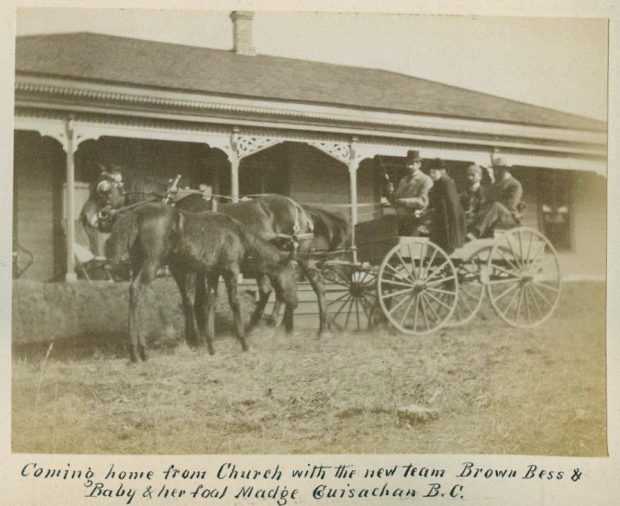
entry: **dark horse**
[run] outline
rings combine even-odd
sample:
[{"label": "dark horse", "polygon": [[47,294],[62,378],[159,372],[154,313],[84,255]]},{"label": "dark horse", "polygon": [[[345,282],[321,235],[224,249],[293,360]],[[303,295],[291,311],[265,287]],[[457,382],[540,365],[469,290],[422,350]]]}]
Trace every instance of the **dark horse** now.
[{"label": "dark horse", "polygon": [[[129,326],[128,347],[132,362],[136,362],[139,356],[146,361],[146,346],[139,319],[139,308],[142,292],[155,278],[158,268],[167,264],[176,280],[183,280],[194,274],[199,274],[199,279],[206,280],[206,291],[204,282],[197,282],[196,287],[201,302],[195,306],[195,316],[200,337],[206,340],[209,353],[213,354],[214,315],[219,277],[223,278],[226,285],[229,303],[233,314],[235,331],[243,350],[247,350],[245,329],[243,324],[237,290],[237,277],[243,268],[252,270],[257,274],[268,276],[272,281],[279,299],[286,304],[285,325],[291,331],[293,314],[297,301],[295,271],[289,257],[229,216],[209,211],[197,213],[183,211],[162,203],[148,203],[122,214],[115,222],[106,245],[106,255],[110,261],[117,261],[128,251],[132,269],[132,278],[130,284]],[[179,284],[184,301],[188,296],[188,285]]]},{"label": "dark horse", "polygon": [[[309,254],[316,251],[318,238],[309,236],[315,228],[308,212],[289,198],[279,195],[267,195],[247,201],[220,206],[220,211],[235,218],[251,229],[264,240],[269,241],[280,246],[290,246],[292,236],[304,237],[297,243],[298,263],[301,271],[308,279],[317,296],[319,308],[319,336],[329,328],[325,300],[325,291],[314,255]],[[166,182],[159,179],[150,178],[144,174],[128,172],[125,177],[118,173],[103,171],[91,187],[91,193],[81,212],[80,219],[84,227],[92,233],[98,229],[104,232],[106,228],[105,220],[101,220],[101,211],[113,210],[151,200],[162,200],[166,194]],[[178,200],[175,204],[178,209],[195,212],[210,208],[209,203],[200,196],[194,194]],[[261,287],[259,305],[264,307],[269,296],[268,283],[258,281]],[[335,233],[327,233],[321,244],[334,242]],[[317,230],[333,229],[333,224],[329,224],[324,227],[318,226]],[[191,326],[188,331],[191,340]],[[186,313],[192,310],[188,307]]]}]

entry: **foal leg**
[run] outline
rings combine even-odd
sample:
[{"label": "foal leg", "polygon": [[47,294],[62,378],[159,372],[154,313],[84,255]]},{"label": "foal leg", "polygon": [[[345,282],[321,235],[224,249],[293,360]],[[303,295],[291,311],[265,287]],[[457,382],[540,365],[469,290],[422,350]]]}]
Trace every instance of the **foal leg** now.
[{"label": "foal leg", "polygon": [[130,284],[129,291],[129,348],[130,360],[135,363],[137,360],[138,353],[143,361],[147,360],[145,336],[141,329],[140,312],[140,304],[144,288],[148,286],[155,278],[157,266],[153,264],[145,264],[138,272]]},{"label": "foal leg", "polygon": [[[206,332],[205,336],[207,345],[208,353],[212,355],[214,354],[213,340],[215,332],[215,312],[217,304],[217,296],[219,275],[209,275],[207,278],[207,291],[206,295],[202,300],[204,306],[203,310],[206,314]],[[201,284],[204,290],[204,278],[202,278]]]},{"label": "foal leg", "polygon": [[248,349],[242,317],[238,295],[237,282],[237,273],[233,271],[227,271],[223,275],[227,290],[228,298],[232,313],[233,313],[235,330],[236,335],[241,344],[243,351],[247,351]]},{"label": "foal leg", "polygon": [[206,281],[204,274],[196,274],[195,279],[195,302],[194,309],[199,337],[199,341],[201,342],[206,339],[207,316],[206,309],[207,298]]}]

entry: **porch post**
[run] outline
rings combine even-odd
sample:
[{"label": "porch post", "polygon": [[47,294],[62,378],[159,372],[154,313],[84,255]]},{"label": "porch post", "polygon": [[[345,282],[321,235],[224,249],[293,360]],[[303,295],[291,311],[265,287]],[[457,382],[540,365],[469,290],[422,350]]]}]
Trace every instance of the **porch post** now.
[{"label": "porch post", "polygon": [[75,256],[74,252],[75,236],[75,176],[74,153],[74,121],[72,117],[68,117],[65,127],[66,139],[65,147],[66,153],[66,215],[67,219],[66,228],[67,252],[65,281],[69,282],[73,282],[77,280],[77,276],[75,270]]},{"label": "porch post", "polygon": [[231,194],[232,202],[235,203],[239,201],[239,167],[240,161],[238,157],[235,152],[230,158],[231,168]]},{"label": "porch post", "polygon": [[355,231],[355,226],[358,222],[358,211],[357,206],[358,202],[357,189],[357,170],[359,166],[359,160],[355,148],[355,144],[358,139],[354,137],[350,147],[350,155],[348,164],[350,183],[350,220],[351,224],[350,231],[350,239],[353,256],[353,262],[357,262],[357,255]]},{"label": "porch post", "polygon": [[238,149],[238,144],[237,140],[239,131],[239,127],[234,127],[231,136],[231,149],[229,153],[229,158],[231,166],[231,194],[232,202],[235,203],[239,201],[239,173],[240,157]]}]

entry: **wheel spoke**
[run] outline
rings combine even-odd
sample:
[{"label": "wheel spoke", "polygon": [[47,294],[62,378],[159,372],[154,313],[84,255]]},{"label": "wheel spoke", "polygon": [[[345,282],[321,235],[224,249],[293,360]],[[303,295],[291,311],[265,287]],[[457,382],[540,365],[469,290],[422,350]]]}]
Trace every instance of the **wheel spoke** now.
[{"label": "wheel spoke", "polygon": [[359,303],[357,298],[354,298],[355,302],[356,314],[357,330],[360,330],[361,326],[360,325]]},{"label": "wheel spoke", "polygon": [[435,286],[433,285],[441,284],[454,279],[454,276],[449,276],[451,277],[448,277],[426,283],[426,286]]},{"label": "wheel spoke", "polygon": [[327,308],[329,309],[330,307],[338,302],[344,298],[350,295],[350,292],[345,292],[345,293],[332,301],[328,303]]},{"label": "wheel spoke", "polygon": [[421,294],[425,301],[428,305],[435,317],[438,322],[441,322],[441,318],[440,317],[437,313],[435,309],[431,303],[426,300],[426,294],[423,292],[421,292]]},{"label": "wheel spoke", "polygon": [[414,282],[416,281],[414,277],[412,272],[413,270],[413,265],[411,270],[408,268],[399,252],[396,252],[397,257],[407,273],[408,277]]},{"label": "wheel spoke", "polygon": [[513,241],[510,239],[513,237],[511,233],[507,233],[503,236],[506,237],[506,241],[508,244],[510,248],[512,255],[513,258],[517,265],[517,270],[518,270],[522,271],[523,269],[521,265],[520,267],[519,261],[517,255],[513,246]]},{"label": "wheel spoke", "polygon": [[446,265],[449,265],[450,261],[451,260],[447,259],[438,267],[433,268],[427,275],[424,279],[432,279],[435,274],[436,273],[440,272]]},{"label": "wheel spoke", "polygon": [[[473,310],[467,301],[465,297],[460,297],[459,300],[466,307],[468,312],[471,314]],[[459,289],[459,292],[467,295],[477,301],[477,297],[471,295],[470,293],[463,289],[462,285]],[[459,304],[457,304],[457,309],[459,306]]]},{"label": "wheel spoke", "polygon": [[487,282],[487,285],[493,285],[503,283],[509,283],[507,282],[513,283],[515,282],[515,278],[514,277],[512,278],[506,278],[491,280]]},{"label": "wheel spoke", "polygon": [[445,303],[440,299],[431,293],[428,292],[428,289],[426,292],[428,296],[435,300],[437,302],[441,305],[448,309],[449,312],[451,308],[452,307]]},{"label": "wheel spoke", "polygon": [[416,272],[415,259],[412,248],[412,244],[408,244],[407,247],[410,256],[409,257],[411,264],[411,276],[412,276],[414,280],[418,280],[419,278]]},{"label": "wheel spoke", "polygon": [[402,276],[402,272],[397,270],[396,268],[388,263],[384,264],[392,270],[394,274],[397,278],[411,283],[412,281],[408,275],[404,277]]},{"label": "wheel spoke", "polygon": [[513,277],[514,278],[516,278],[517,277],[519,273],[517,272],[510,271],[496,264],[493,264],[493,269],[497,270]]},{"label": "wheel spoke", "polygon": [[[515,272],[518,273],[520,272],[520,269],[518,265],[510,258],[505,255],[508,253],[505,249],[505,248],[500,247],[496,247],[502,257],[503,260],[511,267],[512,267]],[[514,254],[512,258],[514,259]]]},{"label": "wheel spoke", "polygon": [[525,267],[525,260],[523,250],[522,240],[521,236],[521,232],[517,232],[516,236],[517,235],[519,243],[519,251],[520,255],[519,257],[521,260],[522,264],[521,265],[523,270]]},{"label": "wheel spoke", "polygon": [[414,320],[413,329],[415,333],[417,331],[418,313],[419,298],[417,294],[416,293],[416,300],[414,308]]},{"label": "wheel spoke", "polygon": [[539,291],[535,284],[530,285],[534,291],[538,296],[541,299],[547,304],[550,308],[553,307],[554,302],[553,301],[549,301],[545,295]]},{"label": "wheel spoke", "polygon": [[498,296],[492,299],[496,302],[497,302],[513,290],[519,287],[517,283],[513,283],[509,288],[505,290]]},{"label": "wheel spoke", "polygon": [[456,295],[456,292],[454,291],[442,290],[442,289],[427,287],[426,289],[433,292],[445,294],[450,295]]},{"label": "wheel spoke", "polygon": [[[416,307],[418,298],[417,294],[413,294],[413,295],[410,300],[399,321],[399,326],[401,326],[402,327],[405,320],[409,312],[414,301],[415,299],[416,303]],[[414,330],[415,332],[415,328],[414,326]]]},{"label": "wheel spoke", "polygon": [[[517,291],[515,291],[508,304],[502,312],[504,314],[507,318],[509,310],[513,303],[516,299],[517,294],[519,293],[518,289]],[[518,285],[516,285],[514,286],[518,288]]]},{"label": "wheel spoke", "polygon": [[539,316],[541,319],[545,316],[541,309],[538,303],[537,297],[541,297],[536,293],[534,286],[530,285],[527,286],[531,289],[532,296],[532,300]]},{"label": "wheel spoke", "polygon": [[420,306],[422,310],[423,315],[426,326],[426,330],[428,331],[431,329],[427,315],[425,307],[425,299],[422,297],[420,297]]},{"label": "wheel spoke", "polygon": [[349,297],[347,297],[339,308],[334,314],[334,318],[336,318],[340,313],[344,307],[350,299],[350,295],[351,294],[347,294]]},{"label": "wheel spoke", "polygon": [[352,297],[350,300],[350,302],[348,310],[346,313],[346,316],[344,326],[345,329],[348,328],[348,324],[349,320],[352,310],[354,298]]},{"label": "wheel spoke", "polygon": [[405,283],[388,279],[383,279],[381,284],[385,283],[398,286],[403,286],[411,288],[413,284],[409,283]]},{"label": "wheel spoke", "polygon": [[523,300],[524,290],[523,286],[521,286],[519,292],[519,298],[517,307],[517,311],[515,317],[515,322],[518,323],[519,321],[519,317],[521,310]]},{"label": "wheel spoke", "polygon": [[433,248],[433,253],[431,257],[427,263],[427,268],[424,269],[424,271],[423,275],[421,279],[426,279],[428,274],[428,271],[432,265],[435,258],[439,250],[437,248]]},{"label": "wheel spoke", "polygon": [[392,292],[386,294],[382,294],[383,299],[385,299],[400,295],[402,295],[413,290],[413,287],[409,287],[409,288]]},{"label": "wheel spoke", "polygon": [[[408,300],[408,296],[404,296],[400,302],[399,302],[389,310],[389,314],[392,315],[402,304]],[[412,297],[416,294],[411,294],[411,298]]]}]

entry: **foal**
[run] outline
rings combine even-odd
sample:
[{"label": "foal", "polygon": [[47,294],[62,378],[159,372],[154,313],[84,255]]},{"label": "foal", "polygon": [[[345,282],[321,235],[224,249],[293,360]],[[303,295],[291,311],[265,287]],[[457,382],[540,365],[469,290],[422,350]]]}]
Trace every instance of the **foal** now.
[{"label": "foal", "polygon": [[[154,279],[158,268],[168,264],[175,278],[188,279],[188,274],[197,273],[199,278],[198,289],[204,291],[204,278],[207,283],[205,296],[200,298],[204,304],[196,312],[196,319],[201,337],[205,337],[209,353],[213,354],[214,321],[218,282],[221,275],[226,285],[229,303],[233,314],[235,333],[244,351],[248,349],[238,296],[237,279],[243,265],[251,264],[254,272],[264,274],[274,281],[286,306],[287,317],[292,324],[292,314],[297,304],[297,299],[294,269],[288,257],[283,257],[277,249],[257,236],[237,221],[223,214],[213,212],[187,213],[163,204],[147,204],[119,217],[106,244],[106,254],[111,261],[117,260],[128,249],[132,268],[132,277],[129,290],[129,334],[128,344],[131,361],[136,362],[139,357],[146,361],[146,346],[139,319],[139,306],[142,292]],[[187,298],[183,285],[179,284],[183,297]]]}]

